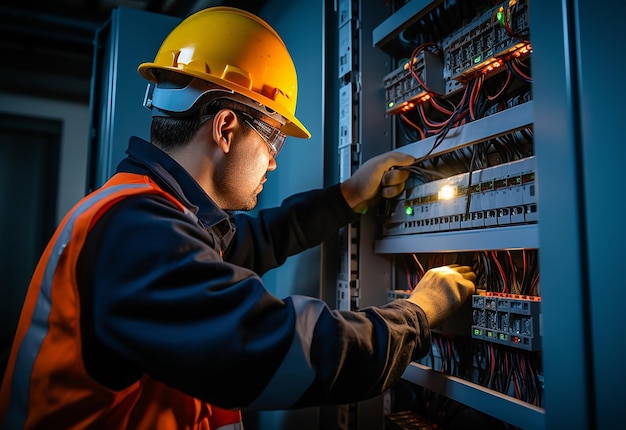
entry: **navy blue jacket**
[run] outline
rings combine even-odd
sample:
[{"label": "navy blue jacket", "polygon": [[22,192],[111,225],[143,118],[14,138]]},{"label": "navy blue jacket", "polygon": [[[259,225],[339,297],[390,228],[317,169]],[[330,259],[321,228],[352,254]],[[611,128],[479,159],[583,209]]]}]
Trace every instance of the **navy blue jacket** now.
[{"label": "navy blue jacket", "polygon": [[355,312],[332,310],[319,299],[300,296],[277,298],[266,290],[260,276],[283,263],[288,257],[316,245],[356,218],[337,185],[296,195],[285,200],[280,207],[260,211],[256,218],[243,213],[229,214],[220,209],[181,166],[158,148],[140,139],[132,137],[126,157],[118,166],[118,171],[147,175],[197,215],[197,223],[161,196],[147,195],[126,198],[105,213],[89,234],[78,262],[77,273],[81,302],[84,365],[95,380],[112,389],[122,389],[146,373],[179,390],[224,408],[286,409],[325,404],[343,404],[375,396],[397,381],[412,359],[426,355],[430,346],[430,331],[423,311],[405,299]]}]

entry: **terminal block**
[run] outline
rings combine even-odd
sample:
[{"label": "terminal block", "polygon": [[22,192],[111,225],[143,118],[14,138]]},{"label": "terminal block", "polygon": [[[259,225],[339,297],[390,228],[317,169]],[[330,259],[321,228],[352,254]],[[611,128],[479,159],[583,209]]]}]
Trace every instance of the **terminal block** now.
[{"label": "terminal block", "polygon": [[478,72],[495,73],[504,68],[499,60],[505,59],[510,55],[530,55],[530,49],[526,48],[527,42],[516,35],[524,35],[528,39],[529,27],[529,21],[528,0],[508,0],[492,8],[463,27],[457,32],[447,37],[441,44],[444,51],[444,77],[446,81],[446,95],[458,90],[464,77]]},{"label": "terminal block", "polygon": [[472,295],[472,337],[486,341],[502,344],[513,347],[533,351],[541,350],[540,297],[499,293],[487,293],[483,295]]},{"label": "terminal block", "polygon": [[[392,72],[385,76],[383,80],[383,85],[385,89],[386,109],[387,113],[392,114],[398,114],[411,109],[417,104],[425,101],[430,97],[428,89],[442,95],[445,90],[445,83],[443,79],[443,60],[439,55],[427,50],[422,50],[417,56]],[[421,81],[429,88],[424,88],[419,81],[415,78],[414,74],[420,77]]]}]

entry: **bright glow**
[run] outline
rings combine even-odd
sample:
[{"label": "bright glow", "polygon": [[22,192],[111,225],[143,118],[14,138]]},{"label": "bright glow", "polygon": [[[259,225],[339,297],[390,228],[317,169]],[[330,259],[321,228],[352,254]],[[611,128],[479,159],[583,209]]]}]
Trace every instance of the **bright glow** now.
[{"label": "bright glow", "polygon": [[504,8],[502,7],[500,7],[496,15],[497,20],[502,24],[500,25],[504,25]]},{"label": "bright glow", "polygon": [[413,215],[413,208],[411,206],[407,206],[405,209],[405,214],[408,215]]},{"label": "bright glow", "polygon": [[439,190],[438,194],[438,198],[442,200],[447,200],[456,197],[456,187],[449,185],[445,185]]}]

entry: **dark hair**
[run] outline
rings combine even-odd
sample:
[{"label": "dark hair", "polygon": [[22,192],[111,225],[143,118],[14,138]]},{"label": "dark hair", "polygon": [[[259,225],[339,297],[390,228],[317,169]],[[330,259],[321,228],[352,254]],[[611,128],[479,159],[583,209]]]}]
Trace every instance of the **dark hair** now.
[{"label": "dark hair", "polygon": [[151,142],[166,152],[170,152],[183,147],[189,142],[207,118],[212,116],[223,109],[228,109],[245,112],[256,118],[260,116],[258,112],[254,109],[230,99],[222,98],[213,100],[190,116],[182,117],[153,117],[151,125]]}]

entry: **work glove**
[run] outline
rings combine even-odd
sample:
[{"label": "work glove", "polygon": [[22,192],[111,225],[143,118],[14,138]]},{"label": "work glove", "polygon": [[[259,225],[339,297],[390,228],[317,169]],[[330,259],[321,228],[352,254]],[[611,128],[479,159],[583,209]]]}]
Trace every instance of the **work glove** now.
[{"label": "work glove", "polygon": [[406,166],[411,165],[415,160],[412,156],[398,152],[390,152],[372,158],[367,161],[349,178],[340,185],[341,191],[349,206],[357,213],[364,213],[370,208],[378,204],[381,198],[390,198],[399,195],[403,190],[410,172],[406,170],[395,169],[392,167]]},{"label": "work glove", "polygon": [[475,284],[476,276],[471,267],[467,266],[451,265],[434,268],[428,270],[416,286],[407,300],[419,306],[424,312],[431,327],[436,327],[456,311],[463,303],[467,298],[475,292]]}]

